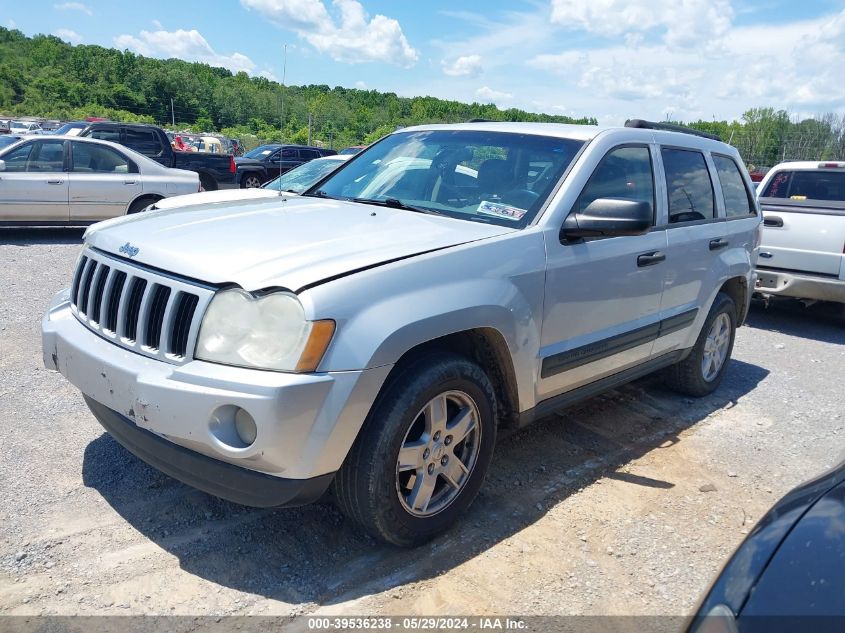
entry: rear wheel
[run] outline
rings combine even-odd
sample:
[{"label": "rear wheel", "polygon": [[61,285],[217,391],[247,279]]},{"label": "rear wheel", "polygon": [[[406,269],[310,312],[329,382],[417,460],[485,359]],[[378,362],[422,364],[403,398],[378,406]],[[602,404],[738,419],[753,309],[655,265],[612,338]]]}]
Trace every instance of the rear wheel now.
[{"label": "rear wheel", "polygon": [[257,188],[261,186],[261,182],[257,175],[251,174],[247,174],[243,179],[241,184],[242,188]]},{"label": "rear wheel", "polygon": [[405,367],[380,396],[337,476],[334,485],[335,500],[344,513],[375,537],[400,546],[417,545],[448,529],[469,506],[477,495],[491,460],[496,433],[495,394],[489,379],[479,366],[462,357],[447,353],[437,353],[423,357]]},{"label": "rear wheel", "polygon": [[199,174],[200,181],[200,185],[204,191],[216,191],[218,188],[216,180],[212,177],[206,174]]},{"label": "rear wheel", "polygon": [[155,197],[143,197],[145,198],[140,198],[132,202],[127,210],[127,214],[134,214],[142,211],[148,206],[156,202],[162,198]]},{"label": "rear wheel", "polygon": [[688,395],[703,396],[713,392],[719,386],[730,358],[735,338],[736,326],[736,306],[732,298],[726,294],[719,292],[714,302],[694,347],[686,359],[668,368],[666,376],[668,385],[675,390]]}]

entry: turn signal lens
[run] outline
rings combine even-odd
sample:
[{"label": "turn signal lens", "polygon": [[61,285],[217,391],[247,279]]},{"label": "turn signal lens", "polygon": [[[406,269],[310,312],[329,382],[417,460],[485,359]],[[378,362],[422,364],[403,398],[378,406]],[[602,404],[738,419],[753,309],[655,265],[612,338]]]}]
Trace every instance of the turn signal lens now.
[{"label": "turn signal lens", "polygon": [[316,370],[324,355],[333,336],[335,329],[335,322],[332,320],[321,320],[312,323],[310,335],[298,363],[296,367],[296,372],[312,372]]}]

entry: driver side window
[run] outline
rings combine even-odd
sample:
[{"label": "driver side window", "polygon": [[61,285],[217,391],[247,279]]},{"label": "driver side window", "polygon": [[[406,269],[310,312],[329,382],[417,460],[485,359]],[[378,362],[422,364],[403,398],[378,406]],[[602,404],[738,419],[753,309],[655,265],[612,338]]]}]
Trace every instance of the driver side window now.
[{"label": "driver side window", "polygon": [[610,198],[632,200],[649,204],[653,218],[655,206],[653,169],[648,146],[624,146],[615,148],[605,155],[591,176],[574,207],[574,212],[583,213],[590,203],[600,198]]}]

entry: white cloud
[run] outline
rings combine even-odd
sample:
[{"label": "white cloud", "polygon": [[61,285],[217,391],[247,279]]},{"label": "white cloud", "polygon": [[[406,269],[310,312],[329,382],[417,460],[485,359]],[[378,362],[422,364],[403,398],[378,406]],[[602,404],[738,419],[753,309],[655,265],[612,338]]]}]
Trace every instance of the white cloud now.
[{"label": "white cloud", "polygon": [[418,60],[419,54],[409,43],[397,20],[378,14],[370,18],[358,0],[331,0],[338,18],[331,15],[321,0],[240,0],[244,7],[255,10],[280,27],[293,31],[321,53],[328,54],[333,60],[351,63],[370,62],[375,61],[410,67]]},{"label": "white cloud", "polygon": [[356,89],[363,90],[367,90],[367,86],[365,82],[363,81],[356,81],[354,85]]},{"label": "white cloud", "polygon": [[467,55],[458,57],[452,60],[441,60],[441,66],[443,71],[446,75],[460,77],[478,77],[483,71],[482,60],[479,55]]},{"label": "white cloud", "polygon": [[732,27],[721,34],[718,48],[676,48],[677,39],[668,38],[645,45],[640,42],[631,47],[621,42],[604,47],[536,55],[528,61],[528,66],[557,75],[561,93],[571,95],[570,104],[589,114],[599,103],[618,112],[617,122],[628,116],[661,118],[667,114],[682,120],[738,117],[747,109],[757,106],[770,106],[804,112],[836,110],[845,113],[845,83],[841,79],[841,69],[845,63],[845,11],[823,17],[792,23]]},{"label": "white cloud", "polygon": [[654,29],[661,30],[665,44],[675,47],[700,47],[720,37],[729,30],[733,17],[733,11],[730,0],[552,0],[551,11],[551,22],[570,30],[581,30],[604,36],[613,37],[646,32]]},{"label": "white cloud", "polygon": [[264,69],[257,74],[258,77],[262,77],[274,82],[279,82],[279,80],[273,72],[268,69]]},{"label": "white cloud", "polygon": [[512,93],[503,92],[494,90],[487,86],[484,86],[476,90],[475,95],[481,102],[488,103],[493,103],[497,105],[511,101],[513,97]]},{"label": "white cloud", "polygon": [[12,30],[17,29],[17,24],[13,19],[9,19],[7,22],[7,28],[12,29]]},{"label": "white cloud", "polygon": [[60,28],[55,30],[52,34],[59,38],[72,44],[80,44],[83,40],[82,36],[70,29]]},{"label": "white cloud", "polygon": [[177,58],[187,61],[193,61],[206,63],[210,65],[223,67],[235,72],[244,71],[250,73],[255,69],[256,65],[249,57],[237,52],[230,55],[218,54],[197,30],[188,31],[180,29],[173,32],[158,30],[153,32],[142,30],[138,37],[126,34],[115,37],[114,42],[119,48],[132,50],[142,55],[163,58]]},{"label": "white cloud", "polygon": [[79,2],[66,2],[59,4],[53,4],[54,8],[58,10],[73,10],[82,12],[92,17],[93,13],[91,8],[84,4]]},{"label": "white cloud", "polygon": [[158,30],[164,30],[164,28],[162,24],[159,20],[155,19],[154,18],[151,22],[157,31]]}]

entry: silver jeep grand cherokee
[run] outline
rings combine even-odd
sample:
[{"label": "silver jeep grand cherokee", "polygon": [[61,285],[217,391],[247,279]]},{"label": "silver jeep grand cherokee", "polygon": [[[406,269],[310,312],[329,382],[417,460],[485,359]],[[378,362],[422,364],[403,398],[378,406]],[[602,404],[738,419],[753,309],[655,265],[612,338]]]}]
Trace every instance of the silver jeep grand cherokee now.
[{"label": "silver jeep grand cherokee", "polygon": [[671,386],[690,395],[706,395],[718,386],[750,302],[761,217],[746,170],[734,148],[699,134],[667,131],[664,125],[636,121],[621,129],[526,123],[475,123],[407,128],[383,138],[299,197],[200,205],[106,221],[89,229],[71,287],[57,295],[42,322],[44,362],[79,387],[96,419],[129,451],[173,477],[220,497],[253,506],[290,506],[314,501],[329,490],[347,516],[376,537],[400,545],[415,545],[449,527],[474,499],[488,470],[498,429],[525,424],[557,408],[663,368]]}]

